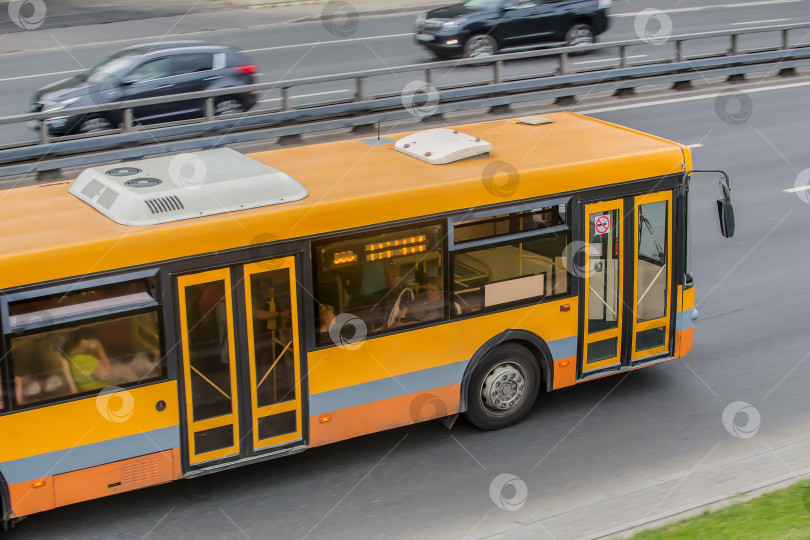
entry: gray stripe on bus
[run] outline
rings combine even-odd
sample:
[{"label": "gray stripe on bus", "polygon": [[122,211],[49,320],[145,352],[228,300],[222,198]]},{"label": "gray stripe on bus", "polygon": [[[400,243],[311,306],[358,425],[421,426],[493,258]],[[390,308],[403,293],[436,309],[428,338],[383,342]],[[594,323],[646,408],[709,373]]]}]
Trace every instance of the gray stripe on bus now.
[{"label": "gray stripe on bus", "polygon": [[0,463],[0,470],[9,484],[35,480],[45,477],[65,473],[176,448],[180,446],[179,425],[151,431],[47,453]]},{"label": "gray stripe on bus", "polygon": [[[460,383],[469,360],[459,362],[382,379],[311,395],[310,400],[310,415],[315,416],[347,408],[421,392],[427,392],[434,389]],[[577,352],[577,336],[551,341],[549,344],[554,360],[576,356]]]},{"label": "gray stripe on bus", "polygon": [[695,310],[694,308],[690,308],[680,313],[676,317],[676,331],[680,331],[687,330],[694,327],[694,322],[692,318],[692,315]]}]

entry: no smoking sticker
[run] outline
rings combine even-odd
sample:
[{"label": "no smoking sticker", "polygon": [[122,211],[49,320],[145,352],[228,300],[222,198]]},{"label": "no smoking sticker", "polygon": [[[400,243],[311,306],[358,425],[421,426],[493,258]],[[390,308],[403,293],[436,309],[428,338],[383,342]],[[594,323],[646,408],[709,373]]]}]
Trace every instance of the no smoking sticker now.
[{"label": "no smoking sticker", "polygon": [[607,233],[610,229],[610,217],[606,215],[603,215],[598,217],[595,223],[595,232],[600,235]]}]

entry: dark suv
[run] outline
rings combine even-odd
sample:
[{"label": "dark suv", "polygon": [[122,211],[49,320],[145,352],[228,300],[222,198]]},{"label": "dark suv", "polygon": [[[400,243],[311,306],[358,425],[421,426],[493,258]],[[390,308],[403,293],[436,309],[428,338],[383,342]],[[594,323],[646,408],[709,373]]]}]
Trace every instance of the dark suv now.
[{"label": "dark suv", "polygon": [[557,43],[571,46],[595,43],[596,36],[608,29],[608,9],[612,0],[463,0],[457,4],[435,9],[417,17],[415,32],[416,41],[440,58],[463,57],[467,58],[489,56],[501,50],[526,47],[547,43]]},{"label": "dark suv", "polygon": [[[46,121],[49,132],[56,136],[106,130],[119,126],[123,120],[123,110],[79,115],[71,115],[69,109],[78,107],[104,104],[142,98],[150,98],[197,91],[210,90],[252,84],[257,68],[243,54],[232,48],[195,42],[167,42],[162,43],[137,45],[123,49],[84,73],[42,88],[35,93],[31,107],[32,112],[65,110],[57,116]],[[204,111],[204,99],[195,99],[133,108],[133,118],[136,123],[156,123],[202,116]],[[215,114],[221,114],[247,111],[257,103],[255,94],[243,93],[218,97],[215,102]]]}]

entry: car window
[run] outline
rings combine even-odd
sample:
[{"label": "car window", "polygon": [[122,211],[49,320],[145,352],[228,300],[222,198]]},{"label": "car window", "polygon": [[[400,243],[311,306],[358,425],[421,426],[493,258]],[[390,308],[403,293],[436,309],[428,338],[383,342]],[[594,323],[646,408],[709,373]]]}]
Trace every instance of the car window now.
[{"label": "car window", "polygon": [[133,70],[130,75],[130,78],[137,82],[145,82],[169,76],[171,73],[171,68],[169,58],[160,58],[144,63]]},{"label": "car window", "polygon": [[183,54],[172,57],[172,75],[176,75],[192,73],[211,70],[213,66],[213,59],[214,55],[211,53],[196,53],[192,54]]},{"label": "car window", "polygon": [[501,1],[502,0],[463,0],[459,3],[467,8],[474,9],[494,9],[498,7]]},{"label": "car window", "polygon": [[120,76],[130,70],[135,63],[137,59],[136,55],[129,54],[121,56],[120,53],[109,58],[92,68],[84,74],[86,80],[93,84],[99,84],[104,82],[111,78]]}]

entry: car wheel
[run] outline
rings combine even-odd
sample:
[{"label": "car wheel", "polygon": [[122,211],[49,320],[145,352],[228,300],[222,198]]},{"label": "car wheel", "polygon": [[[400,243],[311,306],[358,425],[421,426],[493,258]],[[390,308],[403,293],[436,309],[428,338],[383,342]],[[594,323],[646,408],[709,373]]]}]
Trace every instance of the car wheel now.
[{"label": "car wheel", "polygon": [[101,115],[91,115],[83,119],[76,130],[77,133],[82,134],[104,131],[113,129],[113,125],[109,120],[109,119]]},{"label": "car wheel", "polygon": [[215,103],[215,109],[214,111],[216,116],[228,114],[233,114],[245,112],[246,109],[240,100],[234,97],[227,97],[219,100]]},{"label": "car wheel", "polygon": [[512,343],[500,346],[488,353],[474,370],[470,380],[468,392],[468,406],[465,415],[468,421],[481,429],[490,430],[503,428],[517,423],[528,414],[537,398],[539,391],[541,378],[538,364],[533,354],[523,346]]},{"label": "car wheel", "polygon": [[482,34],[471,37],[467,42],[464,48],[464,58],[480,58],[492,56],[497,53],[498,47],[496,41],[489,35]]},{"label": "car wheel", "polygon": [[594,32],[591,26],[585,23],[575,23],[568,31],[566,35],[566,45],[569,46],[590,45],[596,42],[596,38]]}]

